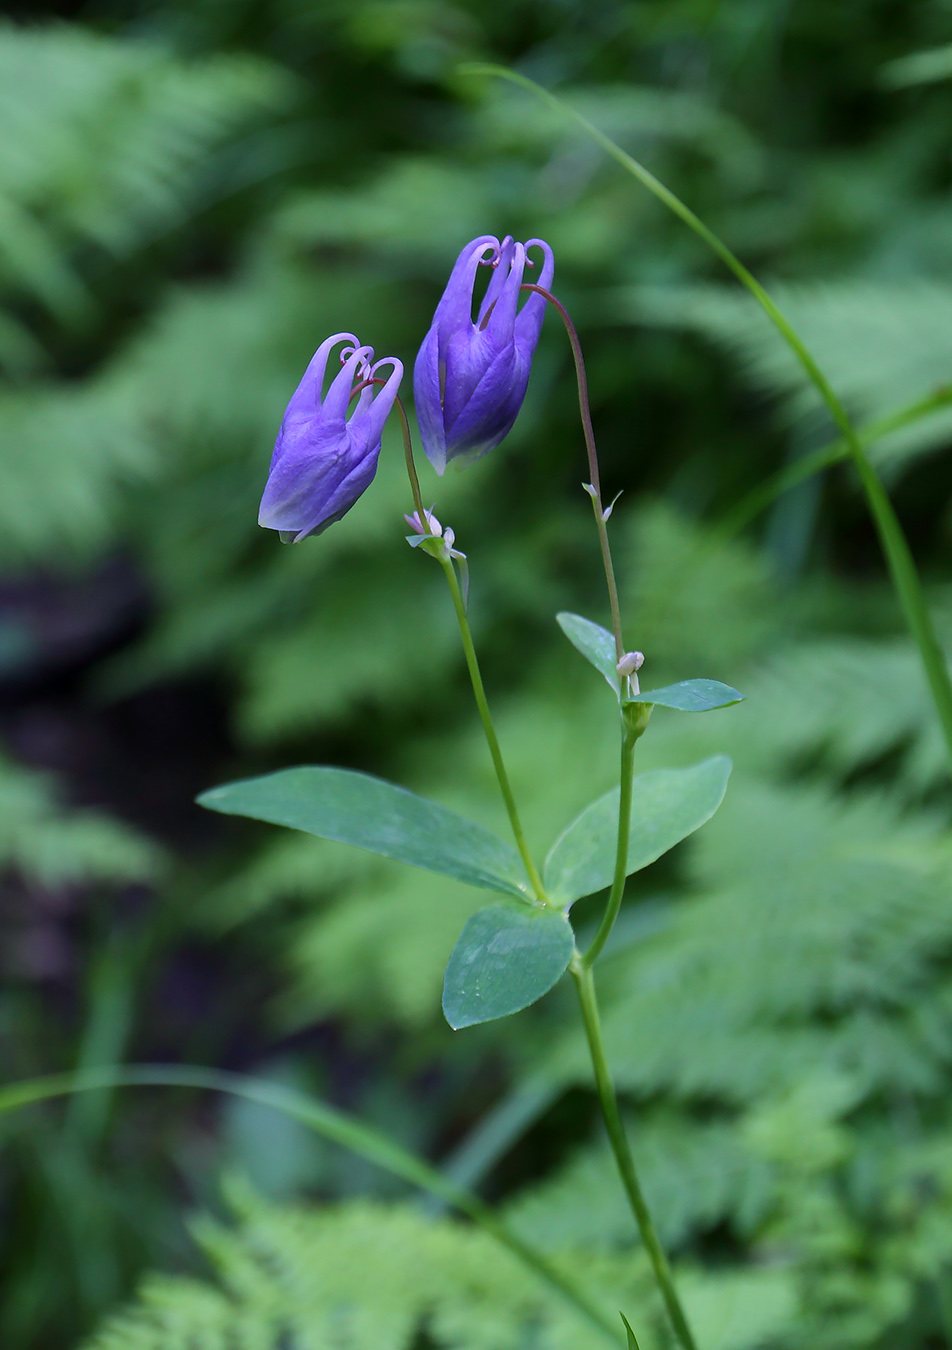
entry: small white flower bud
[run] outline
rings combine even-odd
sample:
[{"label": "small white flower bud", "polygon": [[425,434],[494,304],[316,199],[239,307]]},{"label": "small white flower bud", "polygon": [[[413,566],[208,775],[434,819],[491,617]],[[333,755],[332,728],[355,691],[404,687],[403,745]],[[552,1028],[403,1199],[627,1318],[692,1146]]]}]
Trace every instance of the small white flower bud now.
[{"label": "small white flower bud", "polygon": [[440,537],[444,531],[440,523],[430,509],[424,512],[429,529],[425,528],[419,517],[419,513],[415,511],[410,515],[405,515],[404,518],[407,523],[417,534],[424,535],[428,533],[433,536]]},{"label": "small white flower bud", "polygon": [[619,676],[623,678],[635,674],[642,666],[645,659],[644,654],[638,651],[634,651],[625,654],[617,664],[616,669]]}]

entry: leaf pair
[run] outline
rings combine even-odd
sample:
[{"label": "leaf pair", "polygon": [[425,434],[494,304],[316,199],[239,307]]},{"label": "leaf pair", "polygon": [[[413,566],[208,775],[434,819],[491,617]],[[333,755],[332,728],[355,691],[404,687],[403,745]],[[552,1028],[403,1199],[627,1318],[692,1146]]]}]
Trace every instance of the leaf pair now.
[{"label": "leaf pair", "polygon": [[683,711],[698,712],[730,706],[743,700],[744,696],[735,689],[719,681],[708,679],[691,679],[658,689],[624,697],[622,693],[622,683],[616,668],[617,657],[614,637],[608,630],[581,616],[568,612],[561,612],[556,617],[560,627],[573,645],[603,676],[623,704],[635,703],[666,706]]},{"label": "leaf pair", "polygon": [[[575,939],[566,912],[575,899],[607,887],[611,880],[618,821],[618,789],[611,791],[585,809],[556,840],[545,863],[546,904],[531,896],[516,849],[476,823],[400,787],[362,773],[333,767],[301,766],[211,789],[197,800],[210,809],[278,824],[344,843],[510,897],[510,903],[485,908],[470,918],[451,956],[446,975],[443,1005],[449,1023],[456,1029],[507,1015],[534,1003],[555,984],[571,960]],[[718,756],[686,769],[651,771],[635,778],[627,873],[646,867],[710,818],[722,800],[731,766],[727,758]]]}]

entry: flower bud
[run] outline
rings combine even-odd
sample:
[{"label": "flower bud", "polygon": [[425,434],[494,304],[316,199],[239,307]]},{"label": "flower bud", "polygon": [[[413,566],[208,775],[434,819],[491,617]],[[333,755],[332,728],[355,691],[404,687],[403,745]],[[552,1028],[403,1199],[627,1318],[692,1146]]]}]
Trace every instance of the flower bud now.
[{"label": "flower bud", "polygon": [[[317,535],[348,512],[370,484],[376,472],[384,423],[392,408],[403,372],[401,361],[388,357],[373,364],[373,348],[360,345],[352,334],[338,333],[320,345],[289,403],[277,437],[257,522],[263,527],[278,530],[286,542],[298,542],[309,535]],[[340,342],[347,342],[340,370],[324,394],[325,373],[331,350]],[[392,367],[387,381],[374,378],[382,366]],[[352,395],[359,388],[354,408],[347,416]]]},{"label": "flower bud", "polygon": [[[548,290],[555,272],[551,247],[539,239],[522,244],[508,236],[501,242],[491,235],[472,240],[460,253],[414,366],[414,396],[423,449],[439,475],[451,459],[477,459],[500,443],[513,426],[526,393],[532,357],[540,335],[546,302],[540,294],[530,292],[521,309],[518,305],[528,249],[540,247],[545,258],[537,282]],[[473,321],[473,291],[478,267],[483,261],[493,265],[493,276]]]},{"label": "flower bud", "polygon": [[643,653],[636,651],[624,654],[615,667],[619,676],[623,678],[630,676],[640,670],[644,663],[645,658]]},{"label": "flower bud", "polygon": [[426,525],[422,522],[418,511],[404,515],[404,519],[416,534],[438,537],[443,534],[443,527],[432,511],[424,509],[424,514]]}]

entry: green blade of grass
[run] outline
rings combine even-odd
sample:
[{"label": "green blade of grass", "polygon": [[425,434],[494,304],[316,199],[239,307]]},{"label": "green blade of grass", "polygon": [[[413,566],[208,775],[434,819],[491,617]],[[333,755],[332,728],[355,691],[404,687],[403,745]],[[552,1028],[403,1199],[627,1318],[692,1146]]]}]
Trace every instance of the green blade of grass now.
[{"label": "green blade of grass", "polygon": [[106,1068],[48,1076],[0,1087],[0,1115],[43,1101],[84,1092],[129,1087],[169,1087],[192,1088],[229,1094],[275,1109],[396,1176],[435,1195],[465,1215],[518,1258],[532,1272],[617,1345],[617,1333],[612,1322],[565,1273],[509,1229],[480,1199],[377,1131],[318,1100],[287,1087],[238,1074],[196,1066],[143,1065]]},{"label": "green blade of grass", "polygon": [[[823,470],[850,457],[849,447],[841,437],[789,464],[752,489],[737,504],[727,511],[715,527],[715,533],[722,538],[728,538],[738,533],[781,495]],[[859,428],[858,435],[864,447],[868,448],[887,435],[911,425],[952,403],[952,388],[943,387],[924,397],[903,406]]]}]

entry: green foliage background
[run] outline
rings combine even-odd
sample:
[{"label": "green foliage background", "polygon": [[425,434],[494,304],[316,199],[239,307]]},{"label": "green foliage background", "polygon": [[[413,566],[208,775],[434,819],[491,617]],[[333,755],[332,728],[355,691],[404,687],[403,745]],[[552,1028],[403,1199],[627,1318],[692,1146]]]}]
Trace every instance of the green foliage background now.
[{"label": "green foliage background", "polygon": [[[0,552],[7,580],[81,587],[105,565],[123,567],[149,601],[138,631],[90,662],[68,696],[93,723],[172,689],[210,712],[219,739],[192,767],[180,735],[159,753],[185,760],[172,795],[289,762],[335,762],[391,777],[504,830],[438,571],[404,544],[401,455],[391,428],[376,482],[357,509],[319,540],[284,549],[254,523],[274,431],[301,370],[323,336],[346,328],[410,365],[451,261],[481,232],[546,237],[586,347],[607,498],[625,489],[613,519],[629,641],[647,653],[651,684],[703,674],[744,689],[745,705],[695,720],[658,710],[638,755],[643,769],[729,752],[736,769],[724,808],[702,832],[634,881],[605,968],[606,1030],[647,1188],[705,1350],[927,1350],[952,1336],[952,923],[948,769],[930,704],[851,475],[843,466],[786,496],[739,539],[718,526],[745,491],[833,434],[778,338],[693,239],[574,130],[521,92],[457,73],[468,58],[509,62],[555,89],[675,188],[778,293],[854,415],[868,422],[952,382],[952,234],[949,229],[952,8],[943,0],[604,0],[91,0],[84,6],[10,13],[0,34]],[[589,1279],[611,1313],[623,1306],[645,1347],[664,1345],[658,1311],[598,1126],[581,1039],[565,989],[516,1019],[453,1035],[438,1013],[442,967],[478,895],[308,837],[202,820],[177,833],[141,813],[86,803],[69,777],[41,773],[11,744],[0,766],[4,932],[0,1049],[9,1079],[128,1057],[219,1063],[312,1088],[384,1127],[498,1200],[513,1223]],[[261,1347],[582,1347],[590,1336],[481,1237],[261,1108],[138,1091],[31,1111],[0,1121],[0,1341],[6,1350]],[[615,752],[610,696],[556,629],[556,609],[605,618],[567,348],[548,322],[516,432],[476,468],[423,487],[470,557],[473,619],[512,776],[537,848],[612,780]],[[948,637],[952,414],[946,409],[875,446]],[[70,942],[71,964],[54,980],[29,966],[18,925],[36,911]],[[30,683],[38,637],[14,605],[0,608],[0,676]]]}]

